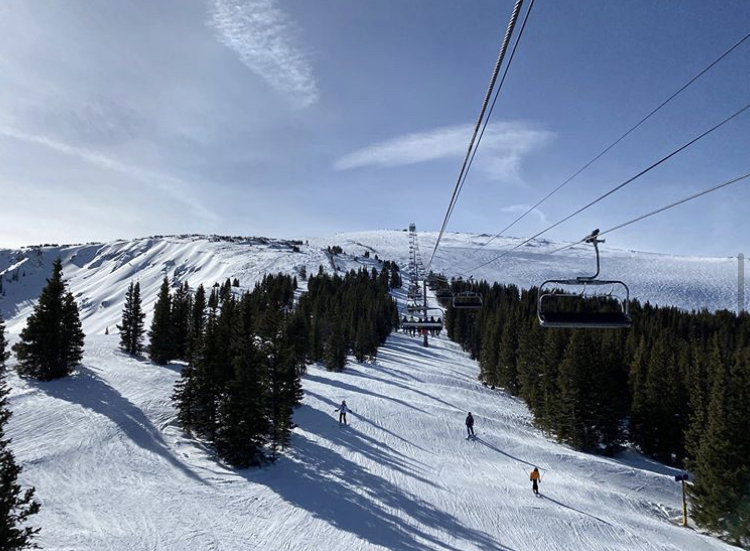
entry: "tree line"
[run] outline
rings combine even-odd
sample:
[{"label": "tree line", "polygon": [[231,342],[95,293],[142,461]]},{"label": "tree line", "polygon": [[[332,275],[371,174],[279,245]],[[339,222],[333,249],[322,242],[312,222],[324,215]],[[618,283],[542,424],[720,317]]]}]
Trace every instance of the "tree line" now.
[{"label": "tree line", "polygon": [[445,300],[447,334],[479,361],[481,382],[524,398],[538,426],[561,441],[583,451],[612,454],[627,443],[659,461],[689,469],[695,474],[690,488],[693,519],[703,526],[729,535],[734,542],[747,543],[750,538],[750,375],[750,314],[737,315],[728,311],[689,311],[630,301],[632,328],[625,330],[554,329],[539,327],[536,311],[537,288],[523,289],[510,285],[452,281],[452,291],[471,290],[483,295],[483,307],[477,311],[453,309]]},{"label": "tree line", "polygon": [[[401,282],[397,266],[388,262],[379,273],[376,269],[347,272],[344,276],[326,274],[322,269],[307,281],[307,291],[295,302],[297,278],[281,274],[265,276],[251,292],[237,293],[231,281],[212,287],[208,296],[202,285],[193,292],[187,283],[177,284],[174,293],[168,277],[164,278],[155,306],[150,330],[148,352],[152,361],[162,364],[175,360],[187,361],[174,392],[179,422],[183,429],[213,445],[220,458],[237,467],[256,466],[276,458],[280,449],[287,446],[293,425],[292,414],[302,397],[300,377],[308,363],[321,362],[330,370],[343,370],[349,353],[361,361],[375,356],[379,347],[398,323],[397,307],[389,294],[392,284]],[[135,283],[128,290],[120,331],[122,351],[136,354],[141,350],[144,331],[139,286]]]}]

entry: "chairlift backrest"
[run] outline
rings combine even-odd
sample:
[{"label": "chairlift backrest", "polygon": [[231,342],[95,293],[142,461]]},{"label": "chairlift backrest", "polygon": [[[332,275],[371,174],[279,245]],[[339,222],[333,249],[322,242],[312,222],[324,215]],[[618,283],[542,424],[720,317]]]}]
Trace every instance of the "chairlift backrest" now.
[{"label": "chairlift backrest", "polygon": [[481,295],[472,291],[462,291],[453,296],[453,307],[457,309],[480,309],[483,303]]},{"label": "chairlift backrest", "polygon": [[[597,238],[600,230],[595,230],[584,240],[594,246],[596,257],[596,272],[590,276],[580,276],[574,279],[562,280],[547,280],[539,286],[537,305],[537,316],[541,327],[566,328],[628,328],[633,324],[629,312],[629,288],[624,282],[617,280],[599,280],[600,264],[598,244],[604,241]],[[591,309],[592,301],[605,300],[605,308]],[[611,288],[606,292],[586,294],[589,291],[608,286]],[[581,288],[580,292],[572,292],[571,288]],[[614,293],[618,287],[622,291],[618,296]]]}]

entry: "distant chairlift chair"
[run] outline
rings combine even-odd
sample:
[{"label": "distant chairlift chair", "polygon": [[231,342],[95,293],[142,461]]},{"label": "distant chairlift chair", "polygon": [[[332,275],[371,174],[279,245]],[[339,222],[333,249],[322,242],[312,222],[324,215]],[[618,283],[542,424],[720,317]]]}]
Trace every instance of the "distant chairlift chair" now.
[{"label": "distant chairlift chair", "polygon": [[[628,328],[633,324],[629,314],[629,288],[624,282],[617,280],[597,280],[600,270],[600,261],[598,244],[605,241],[597,238],[599,232],[597,228],[584,241],[593,245],[596,253],[596,273],[591,276],[580,276],[574,279],[562,280],[546,280],[539,288],[537,311],[539,322],[542,327],[555,328]],[[609,292],[587,294],[587,289],[592,288],[599,289],[610,286]],[[595,300],[603,301],[604,309],[594,310],[590,308]],[[582,287],[581,292],[570,292],[571,287]],[[616,296],[614,292],[618,287],[622,292]],[[570,308],[573,304],[577,308]]]},{"label": "distant chairlift chair", "polygon": [[472,291],[462,291],[453,296],[452,306],[456,309],[469,309],[476,310],[481,308],[483,303],[481,295]]}]

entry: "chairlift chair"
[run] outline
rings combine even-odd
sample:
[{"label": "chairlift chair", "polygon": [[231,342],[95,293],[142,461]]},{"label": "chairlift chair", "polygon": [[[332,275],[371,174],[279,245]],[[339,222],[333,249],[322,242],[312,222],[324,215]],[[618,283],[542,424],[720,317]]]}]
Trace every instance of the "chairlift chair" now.
[{"label": "chairlift chair", "polygon": [[469,309],[476,310],[481,308],[483,303],[481,295],[472,291],[462,291],[453,296],[452,306],[456,309]]},{"label": "chairlift chair", "polygon": [[418,304],[407,304],[406,311],[411,314],[422,312],[430,309],[432,309]]},{"label": "chairlift chair", "polygon": [[441,299],[453,299],[453,295],[452,291],[448,288],[439,288],[435,293],[436,298]]},{"label": "chairlift chair", "polygon": [[[433,307],[426,307],[428,308],[421,307],[420,309],[423,313],[424,317],[417,320],[402,321],[400,325],[403,328],[414,328],[421,332],[423,330],[431,330],[436,329],[440,330],[444,328],[443,319],[443,311],[441,308]],[[429,311],[435,311],[439,312],[435,321],[429,321],[430,314]],[[435,318],[435,316],[431,316],[431,317]]]},{"label": "chairlift chair", "polygon": [[[633,324],[629,312],[629,288],[624,282],[617,280],[599,280],[600,264],[598,244],[605,241],[597,238],[599,232],[597,228],[584,241],[594,246],[596,257],[596,273],[590,276],[579,276],[574,279],[560,280],[548,280],[540,285],[537,306],[537,313],[540,326],[555,328],[584,328],[595,329],[628,328]],[[593,310],[589,307],[597,300],[604,302],[604,309]],[[589,289],[601,289],[609,286],[608,292],[597,292],[586,294]],[[578,292],[572,292],[570,288],[583,288]],[[570,309],[571,303],[577,306]],[[615,294],[615,289],[619,289],[619,293]]]}]

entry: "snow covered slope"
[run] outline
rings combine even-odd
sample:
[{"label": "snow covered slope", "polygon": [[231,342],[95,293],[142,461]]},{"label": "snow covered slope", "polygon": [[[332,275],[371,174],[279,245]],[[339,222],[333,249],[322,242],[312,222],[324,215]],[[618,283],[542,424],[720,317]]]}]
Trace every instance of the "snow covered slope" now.
[{"label": "snow covered slope", "polygon": [[[17,457],[24,467],[23,482],[35,486],[43,508],[33,521],[43,528],[39,542],[48,550],[236,550],[514,550],[699,550],[732,549],[719,541],[674,525],[680,504],[679,487],[673,480],[674,471],[629,453],[614,459],[590,456],[553,443],[532,427],[530,414],[521,401],[477,384],[478,365],[446,338],[435,339],[427,350],[414,339],[392,334],[375,364],[349,364],[345,373],[333,374],[313,365],[304,379],[305,403],[297,412],[291,451],[274,466],[256,470],[237,471],[219,464],[207,449],[189,439],[176,426],[170,398],[180,365],[158,366],[117,353],[118,336],[101,334],[119,321],[123,291],[132,278],[140,279],[148,310],[164,272],[187,279],[194,286],[236,277],[248,288],[266,272],[329,269],[372,264],[349,256],[331,259],[323,247],[338,244],[351,254],[371,253],[405,262],[408,251],[406,232],[368,232],[311,240],[296,253],[287,242],[267,240],[229,242],[197,237],[146,239],[108,244],[0,252],[5,295],[2,305],[14,341],[56,255],[63,256],[66,276],[81,305],[87,337],[84,364],[75,376],[50,383],[28,382],[10,374],[12,418],[8,429]],[[654,301],[687,306],[729,307],[736,265],[730,260],[677,258],[626,252],[607,252],[605,267],[620,264],[628,272],[617,274]],[[475,274],[492,279],[528,284],[550,275],[544,269],[587,271],[590,259],[573,253],[559,264],[556,257]],[[465,263],[475,236],[449,235],[435,268],[450,273]],[[350,427],[340,428],[331,411],[344,398],[353,410]],[[543,469],[542,498],[533,497],[527,478],[533,464]],[[466,441],[463,423],[467,410],[475,415],[478,440]],[[672,282],[655,292],[663,271]],[[425,254],[434,235],[427,235],[421,244]]]},{"label": "snow covered slope", "polygon": [[[0,310],[11,333],[19,332],[51,269],[51,263],[58,256],[63,259],[65,276],[81,307],[84,330],[87,334],[102,333],[119,322],[125,292],[130,280],[140,280],[146,311],[150,311],[162,278],[166,274],[180,282],[187,281],[194,287],[202,283],[207,286],[237,276],[244,288],[251,288],[263,274],[277,272],[298,273],[303,266],[309,274],[322,266],[329,272],[334,267],[345,269],[371,264],[360,256],[366,251],[405,265],[408,260],[408,233],[399,231],[374,231],[311,238],[296,248],[288,241],[254,238],[231,242],[199,236],[150,238],[91,245],[0,250],[0,276],[5,294],[0,300]],[[737,299],[737,259],[723,258],[684,257],[602,248],[602,277],[621,279],[630,285],[632,296],[645,301],[691,309],[735,309]],[[566,278],[593,272],[594,256],[590,247],[581,247],[550,255],[561,244],[543,241],[525,246],[511,255],[477,270],[472,269],[513,246],[519,240],[502,238],[479,250],[477,246],[486,242],[488,237],[469,234],[446,234],[432,268],[450,276],[470,274],[477,278],[529,287],[550,278]],[[421,233],[420,240],[423,259],[427,262],[436,237],[436,233]],[[333,258],[324,250],[330,245],[340,245],[348,255]]]},{"label": "snow covered slope", "polygon": [[[48,383],[32,383],[11,376],[13,417],[10,430],[17,456],[24,466],[23,482],[34,484],[44,507],[35,520],[43,529],[40,540],[46,550],[332,550],[552,550],[716,550],[730,547],[673,523],[681,501],[673,470],[627,455],[616,460],[584,455],[549,441],[532,428],[530,414],[520,401],[477,384],[477,366],[446,338],[436,339],[430,349],[422,349],[416,340],[400,334],[391,337],[374,365],[350,364],[344,373],[336,374],[312,366],[304,380],[305,403],[297,412],[291,452],[274,466],[256,470],[237,471],[218,464],[205,449],[187,439],[175,425],[170,396],[179,366],[159,367],[116,353],[116,335],[89,337],[84,365],[75,377]],[[349,427],[339,427],[332,410],[344,398],[353,410]],[[533,464],[542,468],[542,498],[534,498],[527,480]],[[463,423],[467,409],[476,416],[477,441],[466,440]]]},{"label": "snow covered slope", "polygon": [[[621,279],[629,285],[632,297],[660,305],[672,305],[686,309],[735,310],[737,306],[737,258],[695,257],[679,256],[624,250],[611,247],[607,244],[601,245],[601,278],[606,279]],[[590,274],[595,271],[595,255],[591,245],[582,245],[554,254],[549,254],[566,243],[541,240],[527,244],[500,260],[478,269],[474,268],[490,261],[524,240],[516,238],[500,238],[481,248],[491,237],[487,235],[447,233],[443,238],[431,269],[449,276],[460,275],[504,283],[512,283],[525,288],[540,284],[547,279],[566,278]],[[341,245],[345,251],[357,252],[362,246],[369,248],[382,256],[407,262],[408,249],[406,233],[383,231],[374,231],[351,234],[341,234],[323,239],[310,239],[310,243],[326,244],[333,242]],[[435,232],[419,233],[420,249],[425,265],[430,258],[437,236]]]}]

